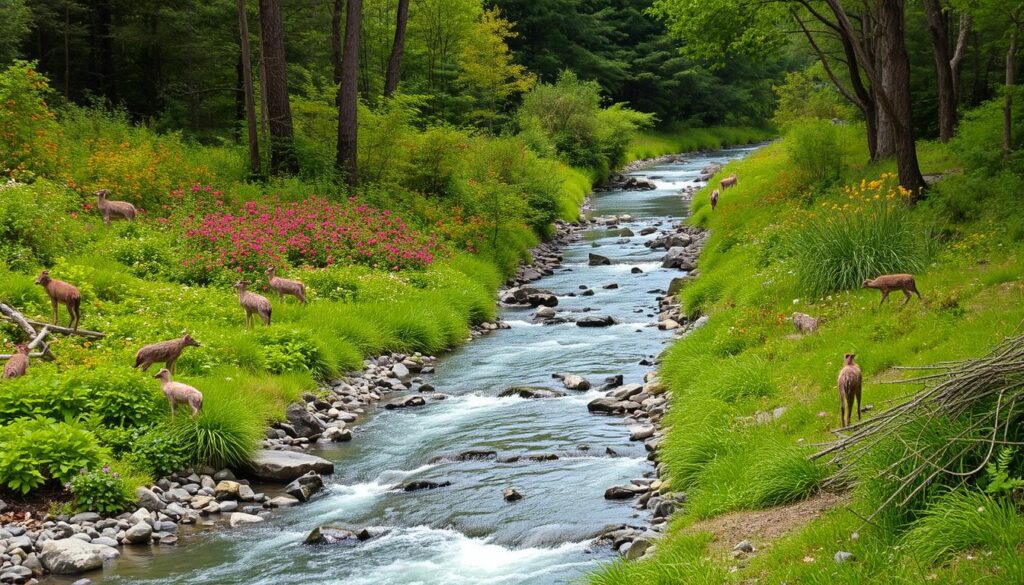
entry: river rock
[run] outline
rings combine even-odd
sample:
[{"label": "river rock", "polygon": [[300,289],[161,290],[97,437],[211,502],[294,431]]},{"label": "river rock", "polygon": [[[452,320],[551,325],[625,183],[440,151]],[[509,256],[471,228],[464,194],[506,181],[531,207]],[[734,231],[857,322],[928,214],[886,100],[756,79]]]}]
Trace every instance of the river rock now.
[{"label": "river rock", "polygon": [[125,531],[125,540],[131,544],[148,544],[152,537],[153,529],[147,522],[139,522],[134,525]]},{"label": "river rock", "polygon": [[239,512],[233,512],[229,518],[229,525],[232,527],[236,527],[242,525],[257,524],[266,521],[261,516]]},{"label": "river rock", "polygon": [[150,489],[143,487],[139,487],[136,491],[136,495],[138,499],[138,505],[143,508],[153,511],[158,511],[166,508],[166,503],[162,501],[158,495]]},{"label": "river rock", "polygon": [[564,377],[562,381],[564,386],[569,390],[586,391],[591,388],[591,383],[581,376],[573,374]]},{"label": "river rock", "polygon": [[617,500],[630,499],[636,496],[644,489],[639,486],[633,485],[619,485],[607,488],[604,494],[604,499]]},{"label": "river rock", "polygon": [[538,309],[534,314],[534,318],[539,320],[550,319],[555,317],[557,313],[552,307],[545,306]]},{"label": "river rock", "polygon": [[412,407],[423,406],[427,403],[422,396],[414,395],[399,398],[391,401],[385,404],[384,408],[389,410],[394,409]]},{"label": "river rock", "polygon": [[38,557],[43,567],[54,574],[75,574],[103,567],[104,560],[119,557],[119,552],[115,549],[107,546],[89,543],[76,539],[65,539],[61,540],[47,540],[42,546],[41,552]]},{"label": "river rock", "polygon": [[281,495],[270,500],[267,505],[272,508],[282,508],[294,506],[300,503],[298,499],[289,495]]},{"label": "river rock", "polygon": [[257,478],[269,481],[282,482],[289,482],[311,471],[324,475],[328,475],[334,473],[334,464],[327,460],[313,455],[291,451],[257,450],[252,457],[250,464],[251,471]]},{"label": "river rock", "polygon": [[601,397],[588,403],[588,411],[594,413],[600,413],[613,414],[622,410],[620,401],[610,397]]},{"label": "river rock", "polygon": [[299,437],[310,437],[321,434],[325,428],[324,423],[307,411],[304,405],[293,403],[286,408],[286,418]]},{"label": "river rock", "polygon": [[402,363],[397,363],[392,366],[391,371],[392,375],[400,380],[405,381],[411,377],[411,373],[407,366]]},{"label": "river rock", "polygon": [[692,271],[695,267],[690,255],[685,247],[673,247],[668,250],[662,261],[663,268],[676,268],[681,270]]},{"label": "river rock", "polygon": [[615,324],[615,319],[610,316],[598,316],[587,316],[576,321],[576,325],[580,327],[607,327]]},{"label": "river rock", "polygon": [[634,396],[640,394],[644,388],[641,384],[625,384],[610,392],[608,396],[617,401],[624,401]]},{"label": "river rock", "polygon": [[323,481],[320,475],[312,471],[298,478],[286,486],[285,492],[301,502],[307,502],[313,495],[324,487]]},{"label": "river rock", "polygon": [[488,460],[497,458],[497,451],[482,449],[471,449],[460,453],[454,457],[454,461]]},{"label": "river rock", "polygon": [[542,306],[547,307],[553,307],[558,305],[558,300],[555,295],[547,292],[537,292],[528,295],[526,299],[528,305],[534,307]]},{"label": "river rock", "polygon": [[523,495],[515,488],[511,487],[503,490],[503,497],[505,501],[510,502],[514,502],[523,499]]},{"label": "river rock", "polygon": [[642,274],[643,272],[642,268],[636,267],[632,267],[630,272],[632,273],[630,274]]},{"label": "river rock", "polygon": [[312,530],[303,543],[308,545],[323,544],[342,544],[355,545],[362,541],[368,540],[374,536],[366,529],[362,529],[344,525],[323,525]]},{"label": "river rock", "polygon": [[689,234],[683,233],[674,233],[666,237],[665,241],[668,248],[681,247],[685,248],[693,243],[693,238]]},{"label": "river rock", "polygon": [[430,490],[443,487],[447,487],[451,485],[451,481],[438,482],[423,480],[416,480],[405,483],[402,487],[404,491],[408,492],[424,490]]},{"label": "river rock", "polygon": [[214,496],[219,500],[235,500],[239,499],[239,494],[241,486],[238,482],[227,480],[223,480],[216,484],[214,491]]},{"label": "river rock", "polygon": [[630,433],[630,440],[635,441],[642,441],[652,437],[655,431],[655,427],[652,425],[638,425],[629,427]]},{"label": "river rock", "polygon": [[607,257],[598,254],[590,253],[588,258],[590,266],[599,266],[610,265],[612,264],[611,260]]},{"label": "river rock", "polygon": [[517,396],[521,398],[531,399],[550,398],[555,398],[565,396],[561,392],[543,387],[523,386],[515,386],[502,391],[498,396],[503,397]]},{"label": "river rock", "polygon": [[353,435],[350,429],[335,427],[328,427],[322,435],[322,439],[333,442],[343,442],[350,441]]},{"label": "river rock", "polygon": [[642,557],[654,544],[652,540],[644,537],[639,537],[632,541],[628,550],[625,554],[625,558],[628,560],[636,560]]},{"label": "river rock", "polygon": [[755,549],[751,542],[745,539],[741,541],[733,547],[733,551],[737,552],[746,553],[754,553]]}]

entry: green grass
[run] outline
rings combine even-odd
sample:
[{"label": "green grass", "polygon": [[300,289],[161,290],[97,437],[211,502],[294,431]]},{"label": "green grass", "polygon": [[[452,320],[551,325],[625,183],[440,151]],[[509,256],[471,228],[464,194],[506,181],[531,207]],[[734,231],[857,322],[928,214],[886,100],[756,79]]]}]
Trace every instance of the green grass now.
[{"label": "green grass", "polygon": [[665,155],[691,152],[708,149],[717,149],[729,146],[752,144],[770,139],[775,135],[773,131],[765,129],[741,127],[714,127],[710,128],[670,128],[659,130],[644,131],[634,138],[627,149],[625,160],[630,161],[652,158]]},{"label": "green grass", "polygon": [[[1024,244],[1014,228],[1024,214],[1003,188],[984,188],[986,177],[970,174],[937,183],[925,200],[903,214],[921,239],[895,252],[904,262],[920,249],[921,259],[900,266],[914,270],[924,299],[900,308],[901,299],[878,308],[879,292],[856,288],[858,276],[800,278],[812,256],[794,253],[793,239],[805,236],[812,221],[849,201],[841,185],[858,185],[893,171],[892,164],[864,165],[862,147],[853,148],[839,182],[829,187],[811,184],[792,167],[784,140],[726,167],[716,179],[737,172],[740,185],[724,193],[714,214],[708,206],[709,187],[695,196],[691,223],[711,228],[711,237],[699,261],[700,275],[678,292],[685,313],[709,315],[709,324],[672,346],[664,356],[660,375],[672,392],[672,406],[664,422],[669,431],[660,454],[671,490],[687,491],[688,499],[651,561],[612,564],[591,576],[590,583],[634,585],[681,582],[853,583],[876,582],[917,583],[934,574],[940,582],[1013,582],[1024,564],[1011,553],[1021,518],[1002,508],[971,517],[965,504],[958,519],[942,495],[949,487],[926,490],[906,508],[877,519],[878,528],[866,527],[849,511],[835,510],[773,544],[746,563],[714,557],[687,528],[696,522],[730,512],[756,510],[798,501],[816,493],[832,467],[807,460],[815,444],[830,440],[839,420],[836,376],[846,352],[856,353],[865,375],[864,402],[879,409],[916,388],[876,383],[894,365],[915,365],[982,355],[1024,322]],[[876,451],[856,473],[866,480],[851,493],[850,507],[862,516],[871,512],[892,482],[867,480],[909,447]],[[869,238],[864,231],[847,235],[852,245],[837,254],[845,265],[860,254],[879,255],[900,227],[889,223]],[[942,144],[922,143],[918,151],[925,173],[960,166],[955,154]],[[934,433],[917,433],[907,445],[925,449],[960,429],[958,422],[929,421]],[[823,319],[820,333],[798,337],[789,318],[797,310]],[[970,561],[927,550],[920,542],[940,530],[948,538],[935,540],[941,551],[975,549],[983,552]],[[831,561],[836,550],[853,551],[859,561],[839,566]],[[786,407],[779,419],[758,424],[753,416]],[[861,271],[889,270],[874,258],[865,258]],[[680,565],[699,573],[679,578]]]}]

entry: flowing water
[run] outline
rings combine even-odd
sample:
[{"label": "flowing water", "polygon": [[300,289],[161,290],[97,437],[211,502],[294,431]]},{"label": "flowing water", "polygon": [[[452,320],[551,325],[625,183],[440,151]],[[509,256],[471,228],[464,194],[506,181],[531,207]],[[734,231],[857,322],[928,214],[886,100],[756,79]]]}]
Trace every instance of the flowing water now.
[{"label": "flowing water", "polygon": [[[637,234],[646,226],[667,227],[688,212],[679,194],[709,162],[721,162],[746,156],[751,147],[685,157],[685,162],[658,165],[633,174],[654,178],[657,191],[597,193],[593,198],[594,215],[633,215],[616,230],[596,226],[564,250],[564,263],[554,274],[533,284],[559,295],[558,312],[583,311],[616,317],[620,324],[600,329],[580,328],[571,323],[547,326],[531,324],[531,310],[503,309],[501,316],[512,328],[499,330],[440,359],[431,383],[451,398],[419,408],[374,412],[359,428],[353,441],[317,452],[337,463],[326,489],[310,503],[275,513],[271,520],[258,526],[191,535],[175,548],[130,548],[102,577],[103,584],[270,584],[331,583],[354,585],[566,584],[614,557],[614,552],[589,544],[608,525],[643,522],[647,515],[625,503],[604,500],[606,487],[627,482],[653,470],[641,443],[631,443],[622,418],[588,414],[586,403],[602,394],[592,391],[554,399],[497,398],[498,393],[509,386],[530,384],[560,388],[553,372],[578,373],[598,384],[607,375],[623,374],[626,383],[639,382],[649,368],[638,363],[661,352],[672,335],[655,328],[658,295],[679,272],[660,268],[661,251],[653,251],[642,245],[649,237],[634,236],[619,244],[623,227]],[[301,543],[312,528],[331,521],[387,529],[386,535],[354,547],[308,547]],[[501,457],[546,453],[560,455],[554,461],[446,461],[442,457],[470,449],[495,449]],[[410,479],[451,481],[450,487],[406,493],[393,487]],[[587,254],[592,251],[612,258],[612,266],[588,267]],[[520,502],[505,503],[501,491],[515,485],[526,496]],[[583,284],[597,292],[591,297],[568,297]],[[620,288],[608,291],[601,286],[616,282]]]}]

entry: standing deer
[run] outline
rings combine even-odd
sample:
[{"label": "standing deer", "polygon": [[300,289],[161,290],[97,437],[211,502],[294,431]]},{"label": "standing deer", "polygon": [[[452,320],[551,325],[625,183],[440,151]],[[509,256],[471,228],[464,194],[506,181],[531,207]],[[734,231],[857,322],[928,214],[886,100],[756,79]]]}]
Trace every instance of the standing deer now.
[{"label": "standing deer", "polygon": [[248,291],[247,286],[251,283],[243,280],[235,283],[234,287],[238,292],[240,304],[245,311],[246,317],[246,328],[252,328],[253,314],[258,314],[262,321],[269,326],[271,322],[271,315],[272,309],[270,301],[266,298],[258,294]]},{"label": "standing deer", "polygon": [[108,200],[109,190],[105,189],[101,189],[94,194],[97,196],[97,207],[103,218],[104,224],[109,224],[112,218],[120,217],[129,221],[133,221],[136,218],[137,212],[136,208],[130,202],[112,200]]},{"label": "standing deer", "polygon": [[58,304],[62,303],[66,305],[71,320],[68,326],[77,332],[80,316],[80,309],[81,295],[78,289],[70,284],[50,277],[48,270],[43,270],[35,282],[44,288],[51,301],[52,309],[52,317],[54,324],[58,324]]},{"label": "standing deer", "polygon": [[270,288],[274,290],[278,293],[280,299],[283,301],[284,295],[290,295],[295,297],[303,304],[307,304],[305,293],[305,287],[303,283],[297,280],[287,279],[276,276],[276,268],[271,267],[266,270],[265,274],[267,275]]},{"label": "standing deer", "polygon": [[920,293],[917,289],[914,276],[909,274],[891,274],[889,275],[884,275],[874,279],[867,279],[863,281],[862,288],[871,288],[880,290],[882,295],[879,307],[887,300],[890,293],[895,290],[901,290],[905,296],[905,301],[902,305],[906,305],[912,297],[912,293],[916,293],[919,299],[923,299]]},{"label": "standing deer", "polygon": [[170,373],[167,368],[162,368],[153,378],[160,379],[161,388],[169,403],[172,418],[179,404],[186,404],[191,408],[193,417],[197,415],[202,408],[203,400],[203,395],[198,389],[183,383],[173,381]]},{"label": "standing deer", "polygon": [[200,343],[194,340],[189,334],[185,334],[182,338],[174,339],[144,346],[137,353],[134,367],[146,371],[153,363],[162,362],[173,376],[175,370],[175,364],[186,346],[200,347]]},{"label": "standing deer", "polygon": [[841,413],[841,428],[849,426],[855,399],[857,404],[857,421],[861,421],[861,400],[862,376],[860,367],[854,363],[855,354],[847,353],[844,358],[844,365],[838,376],[838,385]]},{"label": "standing deer", "polygon": [[738,183],[738,177],[734,172],[731,176],[721,180],[720,183],[721,190],[724,192],[727,189],[736,186]]},{"label": "standing deer", "polygon": [[718,189],[712,191],[710,198],[710,203],[713,212],[716,208],[719,200],[719,190]]},{"label": "standing deer", "polygon": [[26,373],[29,363],[29,349],[27,345],[23,344],[17,345],[15,354],[8,360],[3,369],[2,379],[12,379],[20,377]]}]

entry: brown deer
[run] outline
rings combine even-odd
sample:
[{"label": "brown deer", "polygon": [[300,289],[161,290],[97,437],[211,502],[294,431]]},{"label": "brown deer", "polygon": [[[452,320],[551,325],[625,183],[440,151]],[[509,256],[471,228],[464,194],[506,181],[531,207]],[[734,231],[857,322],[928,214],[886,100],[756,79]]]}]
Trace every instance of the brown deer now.
[{"label": "brown deer", "polygon": [[153,363],[162,362],[173,376],[175,370],[175,364],[186,346],[200,347],[200,343],[194,340],[189,334],[185,334],[183,337],[144,346],[137,353],[134,367],[146,371]]},{"label": "brown deer", "polygon": [[287,279],[276,276],[276,268],[271,267],[266,270],[265,274],[267,275],[270,288],[277,292],[281,301],[285,295],[290,295],[295,297],[303,304],[307,304],[307,300],[305,294],[305,287],[303,283],[297,280]]},{"label": "brown deer", "polygon": [[710,198],[710,202],[712,211],[716,209],[719,199],[719,192],[717,189],[712,191]]},{"label": "brown deer", "polygon": [[112,200],[108,200],[109,190],[105,189],[101,189],[94,194],[97,196],[97,207],[103,218],[104,224],[109,224],[112,218],[119,217],[132,222],[136,218],[137,212],[136,208],[130,202]]},{"label": "brown deer", "polygon": [[202,408],[203,400],[203,395],[198,389],[183,383],[173,381],[170,373],[167,368],[162,368],[153,378],[160,379],[161,388],[169,403],[172,418],[179,404],[186,404],[191,408],[193,417],[197,415]]},{"label": "brown deer", "polygon": [[8,360],[3,369],[2,379],[12,379],[20,377],[26,373],[29,363],[29,349],[27,345],[23,344],[18,344],[14,355]]},{"label": "brown deer", "polygon": [[912,293],[916,293],[919,299],[923,299],[920,293],[917,289],[914,276],[909,274],[891,274],[889,275],[884,275],[874,279],[867,279],[863,281],[862,288],[871,288],[880,290],[882,295],[879,306],[887,300],[890,293],[895,290],[901,290],[905,296],[905,301],[902,305],[906,305],[912,297]]},{"label": "brown deer", "polygon": [[80,316],[80,309],[81,295],[78,289],[70,284],[50,277],[48,270],[43,270],[35,282],[44,288],[51,301],[52,309],[52,317],[54,324],[58,324],[58,304],[63,303],[67,308],[71,320],[68,326],[77,332]]},{"label": "brown deer", "polygon": [[734,172],[731,176],[721,180],[720,183],[721,190],[724,192],[727,188],[735,187],[738,183],[738,177]]},{"label": "brown deer", "polygon": [[855,354],[847,353],[844,358],[844,365],[838,376],[838,385],[841,413],[841,429],[849,426],[855,399],[857,404],[857,421],[861,421],[861,400],[862,376],[860,367],[854,363]]},{"label": "brown deer", "polygon": [[262,321],[269,326],[271,323],[271,315],[272,309],[270,301],[266,298],[258,294],[248,291],[247,286],[251,283],[243,280],[235,283],[234,287],[238,292],[240,304],[245,311],[247,328],[251,328],[253,321],[253,313],[258,314]]}]

